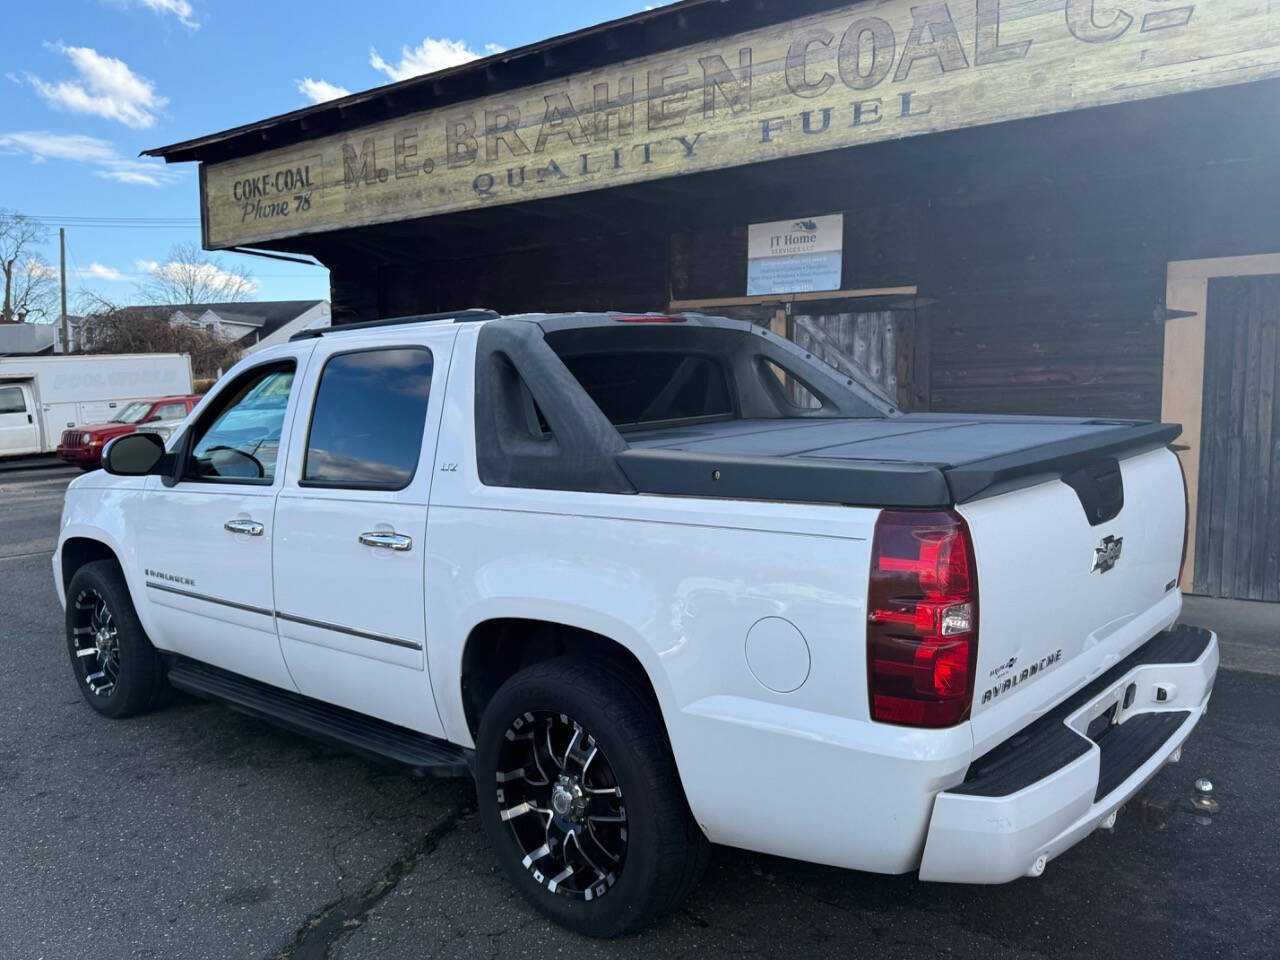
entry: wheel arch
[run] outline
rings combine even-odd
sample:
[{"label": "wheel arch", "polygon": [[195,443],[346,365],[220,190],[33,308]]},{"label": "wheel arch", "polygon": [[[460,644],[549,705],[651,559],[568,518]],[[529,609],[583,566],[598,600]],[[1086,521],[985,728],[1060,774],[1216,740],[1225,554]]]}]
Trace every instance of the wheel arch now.
[{"label": "wheel arch", "polygon": [[70,522],[64,525],[53,559],[55,585],[61,603],[65,608],[67,591],[75,574],[87,564],[101,560],[111,560],[119,564],[136,609],[145,629],[151,634],[152,624],[140,590],[142,585],[131,569],[135,562],[132,552],[117,534],[114,523],[104,524],[86,521],[74,515]]},{"label": "wheel arch", "polygon": [[459,691],[468,730],[474,740],[485,708],[502,684],[519,672],[537,663],[563,656],[574,656],[610,662],[633,679],[644,694],[663,715],[662,702],[652,678],[639,656],[623,643],[595,631],[558,621],[517,617],[494,617],[474,625],[462,648]]},{"label": "wheel arch", "polygon": [[101,560],[114,560],[120,564],[120,559],[114,548],[103,539],[79,535],[66,537],[59,549],[62,588],[65,592],[76,572],[89,563]]}]

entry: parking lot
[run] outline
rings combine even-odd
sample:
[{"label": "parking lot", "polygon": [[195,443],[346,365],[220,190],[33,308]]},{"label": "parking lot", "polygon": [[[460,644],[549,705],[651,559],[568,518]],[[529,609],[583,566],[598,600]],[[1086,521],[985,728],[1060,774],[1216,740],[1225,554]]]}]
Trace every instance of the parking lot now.
[{"label": "parking lot", "polygon": [[[1211,709],[1177,766],[1167,767],[1120,819],[1114,832],[1096,834],[1051,864],[1044,877],[997,888],[949,887],[830,869],[718,848],[703,886],[680,913],[635,938],[610,944],[583,940],[549,926],[516,895],[494,865],[475,817],[470,783],[423,781],[282,732],[217,706],[183,698],[157,714],[117,724],[100,719],[83,704],[66,663],[61,618],[49,571],[66,470],[0,472],[0,651],[4,686],[0,723],[0,955],[13,958],[148,957],[218,958],[579,957],[861,956],[890,957],[1276,957],[1280,908],[1280,679],[1264,637],[1223,634],[1225,661]],[[1191,809],[1192,782],[1201,775],[1213,779],[1222,809],[1209,819]],[[849,796],[849,829],[857,829],[859,796]],[[770,771],[761,769],[759,789],[768,790]]]}]

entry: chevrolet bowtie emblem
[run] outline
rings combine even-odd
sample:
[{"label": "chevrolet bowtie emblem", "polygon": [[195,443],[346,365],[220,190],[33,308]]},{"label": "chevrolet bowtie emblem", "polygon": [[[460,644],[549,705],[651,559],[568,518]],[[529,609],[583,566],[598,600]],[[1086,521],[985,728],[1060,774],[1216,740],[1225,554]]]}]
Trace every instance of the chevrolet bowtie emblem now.
[{"label": "chevrolet bowtie emblem", "polygon": [[1123,544],[1123,538],[1119,537],[1109,536],[1102,540],[1099,546],[1095,550],[1092,572],[1106,573],[1115,567],[1121,556]]}]

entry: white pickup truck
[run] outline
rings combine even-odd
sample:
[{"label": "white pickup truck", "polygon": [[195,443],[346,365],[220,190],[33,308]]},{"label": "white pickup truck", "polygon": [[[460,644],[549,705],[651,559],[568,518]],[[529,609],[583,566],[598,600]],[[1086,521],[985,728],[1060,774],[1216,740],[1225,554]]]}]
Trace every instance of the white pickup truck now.
[{"label": "white pickup truck", "polygon": [[517,887],[553,920],[597,937],[628,932],[675,906],[695,884],[711,841],[836,866],[955,882],[996,884],[1043,873],[1048,862],[1099,827],[1169,761],[1204,714],[1219,663],[1216,636],[1178,623],[1186,505],[1172,427],[1133,421],[901,414],[864,387],[763,328],[724,319],[606,314],[510,316],[471,312],[318,331],[245,359],[207,396],[167,445],[145,434],[112,440],[100,471],[69,485],[54,564],[72,666],[87,702],[109,718],[145,712],[173,686],[434,776],[475,775],[480,812],[499,859]]}]

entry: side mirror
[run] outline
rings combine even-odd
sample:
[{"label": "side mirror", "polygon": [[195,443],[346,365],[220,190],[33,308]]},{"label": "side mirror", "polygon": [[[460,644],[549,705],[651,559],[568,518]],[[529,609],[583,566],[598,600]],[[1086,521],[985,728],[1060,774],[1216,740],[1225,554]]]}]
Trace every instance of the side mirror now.
[{"label": "side mirror", "polygon": [[144,433],[136,433],[118,437],[110,441],[104,449],[102,456],[102,468],[109,474],[119,476],[149,476],[161,462],[165,454],[164,442],[157,435]]}]

